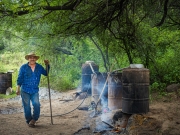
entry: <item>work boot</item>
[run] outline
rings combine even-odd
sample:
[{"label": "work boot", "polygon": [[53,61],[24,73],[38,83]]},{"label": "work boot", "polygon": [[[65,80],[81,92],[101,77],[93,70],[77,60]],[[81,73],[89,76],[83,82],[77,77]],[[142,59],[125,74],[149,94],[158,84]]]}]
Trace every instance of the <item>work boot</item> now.
[{"label": "work boot", "polygon": [[35,126],[36,121],[32,119],[29,123],[29,127],[30,127],[34,128]]}]

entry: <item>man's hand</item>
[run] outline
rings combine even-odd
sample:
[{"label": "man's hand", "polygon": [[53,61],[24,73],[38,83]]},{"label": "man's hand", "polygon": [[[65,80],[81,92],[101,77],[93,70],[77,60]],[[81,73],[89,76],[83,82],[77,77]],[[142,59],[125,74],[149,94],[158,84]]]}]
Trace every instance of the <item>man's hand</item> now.
[{"label": "man's hand", "polygon": [[20,95],[20,90],[16,91],[16,94],[19,95]]},{"label": "man's hand", "polygon": [[19,95],[20,95],[20,86],[17,86],[16,94]]},{"label": "man's hand", "polygon": [[45,65],[49,65],[49,60],[44,60]]}]

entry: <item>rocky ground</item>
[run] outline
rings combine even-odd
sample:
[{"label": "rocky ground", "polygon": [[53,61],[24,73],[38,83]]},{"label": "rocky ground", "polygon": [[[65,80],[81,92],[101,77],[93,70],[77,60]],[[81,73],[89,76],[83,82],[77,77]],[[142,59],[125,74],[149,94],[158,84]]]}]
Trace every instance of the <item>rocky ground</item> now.
[{"label": "rocky ground", "polygon": [[[141,135],[180,135],[180,100],[175,93],[171,93],[164,97],[159,98],[156,94],[152,95],[150,105],[150,110],[147,114],[139,115],[135,114],[128,117],[126,129],[121,127],[121,122],[117,123],[114,126],[112,123],[113,117],[116,112],[120,112],[120,110],[115,110],[98,114],[96,117],[90,117],[93,111],[88,110],[89,106],[91,102],[91,97],[87,97],[84,101],[84,95],[79,96],[75,99],[76,90],[71,90],[65,93],[61,93],[51,90],[52,112],[53,116],[51,120],[50,113],[50,107],[48,94],[48,90],[45,88],[41,88],[40,92],[41,106],[41,117],[37,122],[35,128],[31,128],[26,125],[22,108],[20,95],[15,98],[7,100],[0,100],[0,135],[114,135],[118,134]],[[80,107],[77,109],[78,105]]]}]

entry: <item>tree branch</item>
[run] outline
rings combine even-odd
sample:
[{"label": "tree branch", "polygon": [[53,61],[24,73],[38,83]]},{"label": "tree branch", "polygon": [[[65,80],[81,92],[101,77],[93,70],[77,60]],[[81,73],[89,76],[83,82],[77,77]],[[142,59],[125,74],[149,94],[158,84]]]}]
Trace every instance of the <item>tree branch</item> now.
[{"label": "tree branch", "polygon": [[161,20],[156,26],[161,26],[164,22],[167,15],[168,9],[167,8],[169,0],[165,0],[164,5],[164,12],[163,16]]},{"label": "tree branch", "polygon": [[67,49],[63,49],[60,47],[56,47],[55,50],[59,52],[61,52],[68,55],[72,55],[71,51],[65,50]]},{"label": "tree branch", "polygon": [[[72,0],[70,1],[69,1],[61,6],[50,6],[48,3],[48,6],[39,6],[39,8],[37,8],[33,11],[31,11],[32,12],[36,11],[41,10],[41,9],[50,11],[63,10],[69,10],[73,11],[82,1],[83,0]],[[11,10],[2,10],[1,8],[0,12],[3,14],[1,15],[9,16],[13,16],[14,14],[20,16],[30,13],[30,11],[30,10],[26,10],[21,7],[18,8],[22,9],[23,9],[23,10],[15,12],[14,12]],[[33,5],[28,5],[31,6]]]},{"label": "tree branch", "polygon": [[94,39],[93,38],[92,36],[88,35],[89,37],[98,49],[100,52],[104,62],[104,66],[106,70],[107,72],[108,70],[108,69],[106,65],[107,63],[104,55],[101,49]]},{"label": "tree branch", "polygon": [[6,30],[0,30],[1,31],[2,31],[6,32],[15,37],[24,41],[26,40],[21,37],[14,34],[10,31]]}]

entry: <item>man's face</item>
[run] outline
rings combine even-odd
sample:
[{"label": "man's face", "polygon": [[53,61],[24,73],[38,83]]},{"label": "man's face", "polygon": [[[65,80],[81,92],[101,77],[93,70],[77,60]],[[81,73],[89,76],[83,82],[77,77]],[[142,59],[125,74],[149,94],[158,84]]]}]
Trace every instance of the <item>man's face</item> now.
[{"label": "man's face", "polygon": [[35,56],[29,56],[29,60],[28,58],[29,64],[35,64],[37,59]]}]

